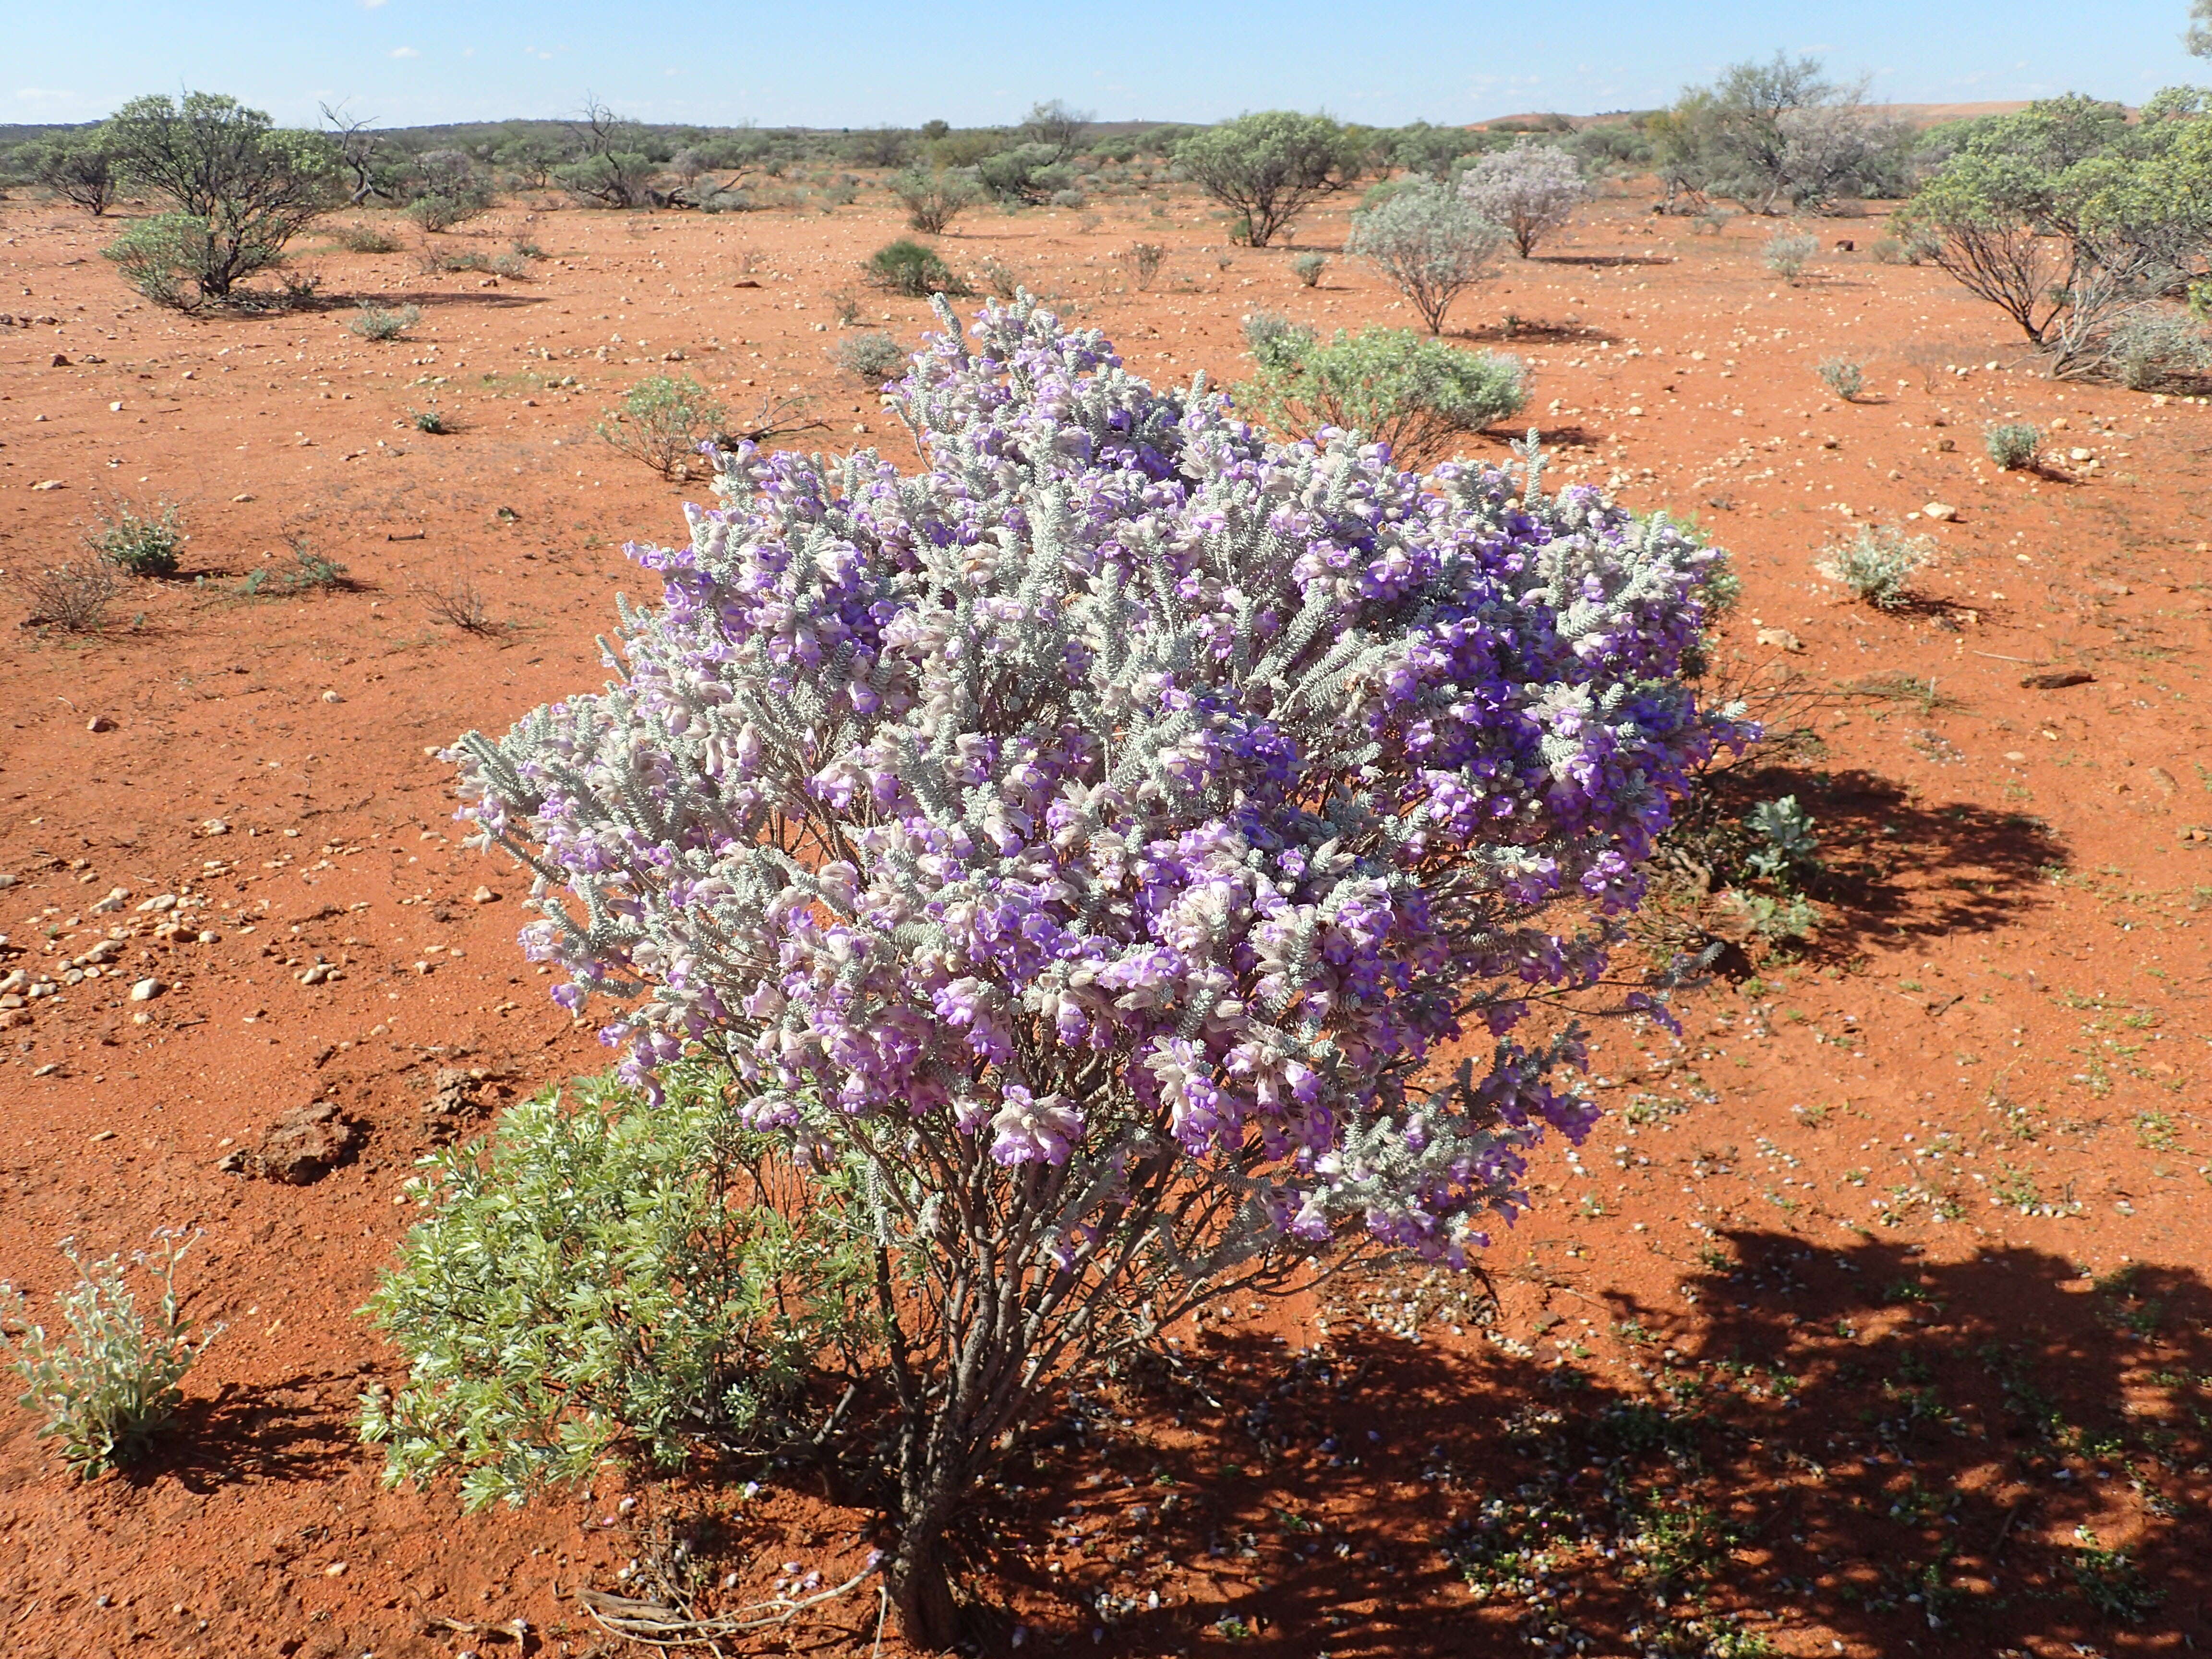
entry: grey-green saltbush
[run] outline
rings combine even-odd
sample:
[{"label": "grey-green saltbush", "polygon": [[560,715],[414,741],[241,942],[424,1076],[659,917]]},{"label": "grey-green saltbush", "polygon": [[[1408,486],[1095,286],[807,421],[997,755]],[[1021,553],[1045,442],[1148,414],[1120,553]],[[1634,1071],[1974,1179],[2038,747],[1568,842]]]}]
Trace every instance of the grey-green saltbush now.
[{"label": "grey-green saltbush", "polygon": [[1765,258],[1769,269],[1794,283],[1819,249],[1818,239],[1802,232],[1784,230],[1778,232],[1765,243]]},{"label": "grey-green saltbush", "polygon": [[842,1233],[836,1184],[816,1182],[797,1216],[780,1212],[757,1181],[769,1143],[742,1129],[720,1083],[704,1071],[678,1068],[657,1107],[605,1081],[579,1084],[572,1102],[550,1093],[507,1111],[486,1142],[437,1154],[413,1194],[431,1213],[413,1229],[366,1310],[408,1359],[410,1377],[396,1394],[374,1392],[362,1401],[362,1437],[386,1445],[389,1485],[454,1474],[470,1509],[586,1478],[609,1455],[635,1455],[665,1468],[678,1466],[695,1446],[771,1434],[809,1364],[828,1355],[851,1362],[866,1330],[854,1308],[872,1285],[865,1242]]},{"label": "grey-green saltbush", "polygon": [[1992,461],[2005,471],[2019,470],[2033,465],[2040,450],[2043,434],[2036,426],[2023,422],[1994,422],[1984,429],[1984,446]]},{"label": "grey-green saltbush", "polygon": [[1256,316],[1246,328],[1260,371],[1232,393],[1241,410],[1285,439],[1313,437],[1326,427],[1352,429],[1389,446],[1395,465],[1407,468],[1429,465],[1449,453],[1456,439],[1510,418],[1525,404],[1527,392],[1521,360],[1501,353],[1467,351],[1410,330],[1370,328],[1322,342],[1310,330]]},{"label": "grey-green saltbush", "polygon": [[866,331],[848,336],[838,343],[832,354],[837,364],[859,380],[876,386],[899,374],[908,362],[908,354],[890,333],[881,331]]},{"label": "grey-green saltbush", "polygon": [[1317,251],[1305,251],[1292,257],[1290,267],[1303,286],[1312,288],[1317,285],[1328,263],[1327,255]]},{"label": "grey-green saltbush", "polygon": [[419,308],[410,304],[395,308],[387,308],[371,303],[362,303],[349,326],[350,331],[368,341],[386,342],[399,338],[422,318]]},{"label": "grey-green saltbush", "polygon": [[1433,335],[1440,331],[1443,315],[1461,292],[1496,272],[1492,263],[1507,234],[1449,187],[1417,178],[1404,181],[1380,204],[1354,212],[1346,252],[1369,259],[1389,276]]},{"label": "grey-green saltbush", "polygon": [[1836,359],[1819,365],[1817,372],[1823,382],[1838,396],[1847,402],[1856,401],[1864,389],[1864,378],[1862,365],[1850,360]]},{"label": "grey-green saltbush", "polygon": [[1818,567],[1821,574],[1846,588],[1853,597],[1882,611],[1902,608],[1910,600],[1911,577],[1934,558],[1934,547],[1926,537],[1912,536],[1887,526],[1864,526],[1848,543],[1829,549]]},{"label": "grey-green saltbush", "polygon": [[[85,1477],[135,1459],[173,1416],[182,1399],[180,1382],[222,1328],[212,1328],[195,1341],[174,1284],[175,1268],[192,1239],[160,1231],[153,1250],[132,1257],[160,1294],[151,1312],[140,1307],[118,1255],[88,1263],[70,1240],[62,1248],[80,1278],[76,1289],[56,1296],[65,1329],[52,1335],[35,1323],[0,1341],[21,1350],[13,1364],[28,1385],[19,1403],[43,1417],[40,1436],[58,1442],[64,1461]],[[26,1304],[13,1286],[0,1283],[0,1326],[23,1326]]]}]

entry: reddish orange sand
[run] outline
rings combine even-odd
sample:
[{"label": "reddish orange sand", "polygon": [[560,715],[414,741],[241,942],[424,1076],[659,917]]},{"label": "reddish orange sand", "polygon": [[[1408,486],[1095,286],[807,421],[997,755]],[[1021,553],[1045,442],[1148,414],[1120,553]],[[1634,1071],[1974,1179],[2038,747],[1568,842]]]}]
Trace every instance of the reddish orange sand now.
[{"label": "reddish orange sand", "polygon": [[[1762,266],[1763,223],[1702,236],[1627,193],[1461,305],[1453,324],[1529,358],[1539,423],[1569,473],[1695,514],[1736,556],[1747,587],[1731,647],[1826,690],[1891,676],[1893,696],[1830,698],[1816,714],[1821,748],[1767,780],[1819,818],[1832,873],[1811,947],[1689,999],[1686,1042],[1612,1027],[1595,1063],[1609,1118],[1579,1159],[1547,1163],[1540,1211],[1492,1253],[1502,1304],[1487,1331],[1441,1316],[1412,1344],[1367,1316],[1405,1273],[1319,1301],[1179,1334],[1209,1369],[1212,1395],[1118,1395],[1107,1431],[1043,1452],[992,1500],[978,1589],[1068,1651],[1375,1656],[1556,1651],[1560,1632],[1470,1592],[1437,1548],[1451,1522],[1540,1476],[1528,1414],[1700,1389],[1725,1422],[1676,1473],[1740,1522],[1744,1537],[1706,1589],[1668,1592],[1571,1549],[1547,1613],[1605,1653],[1636,1651],[1675,1615],[1728,1613],[1784,1654],[2167,1652],[2205,1638],[2207,1054],[2206,489],[2212,412],[2195,403],[2048,381],[1985,309],[1934,271],[1871,261],[1872,220],[1814,225],[1858,244],[1787,286]],[[1,207],[0,401],[0,562],[11,574],[66,560],[110,496],[181,502],[191,532],[182,580],[133,585],[99,638],[11,627],[0,759],[0,970],[48,975],[120,927],[122,951],[99,975],[0,1014],[0,1269],[43,1301],[63,1280],[58,1240],[127,1249],[160,1224],[206,1230],[184,1273],[198,1315],[228,1325],[191,1378],[185,1422],[146,1471],[76,1485],[14,1407],[0,1408],[0,1649],[21,1656],[410,1656],[518,1650],[492,1626],[526,1620],[528,1652],[611,1652],[569,1595],[613,1576],[698,1494],[607,1481],[520,1512],[458,1518],[453,1492],[384,1492],[353,1402],[395,1362],[356,1315],[410,1216],[399,1204],[439,1066],[479,1067],[491,1103],[605,1064],[514,947],[522,885],[508,866],[460,849],[442,744],[598,679],[615,590],[647,593],[622,544],[681,535],[684,495],[601,444],[592,422],[634,380],[674,356],[741,410],[796,387],[830,428],[813,441],[912,452],[868,391],[833,368],[837,290],[908,342],[927,311],[864,289],[855,263],[899,228],[875,194],[828,216],[502,212],[437,241],[496,253],[520,235],[551,254],[524,280],[419,275],[416,255],[313,254],[330,294],[422,308],[407,339],[376,345],[348,331],[352,309],[188,320],[137,302],[98,253],[113,225],[20,202]],[[1239,317],[1261,306],[1328,327],[1408,316],[1341,247],[1343,210],[1314,214],[1297,242],[1333,252],[1320,287],[1300,288],[1283,250],[1231,250],[1195,202],[971,219],[943,245],[961,269],[994,256],[1107,331],[1139,373],[1237,378]],[[867,1548],[868,1513],[825,1504],[813,1476],[744,1504],[723,1492],[732,1598],[766,1591],[787,1560],[837,1577]],[[1850,604],[1812,568],[1824,542],[1869,520],[1930,532],[1942,551],[1917,609],[1886,616]],[[335,1098],[368,1129],[360,1158],[307,1188],[244,1180],[216,1166],[286,1107]],[[2078,1527],[2137,1556],[2164,1600],[2138,1625],[2099,1613],[2075,1585]],[[2011,413],[2062,430],[2050,474],[1999,474],[1981,455],[1982,423]],[[347,567],[346,591],[281,599],[240,592],[298,544]],[[792,1650],[868,1651],[876,1605],[855,1600]],[[465,581],[480,589],[493,633],[463,633],[433,613]],[[1139,239],[1172,249],[1151,292],[1133,292],[1121,252]],[[1814,371],[1838,356],[1868,366],[1866,399],[1838,402]],[[1948,1560],[1940,1626],[1898,1573]],[[2025,690],[2026,674],[2081,666],[2092,683]],[[1284,1344],[1322,1346],[1290,1394]],[[458,430],[417,433],[408,411],[436,407]],[[1759,1367],[1801,1379],[1785,1410]]]}]

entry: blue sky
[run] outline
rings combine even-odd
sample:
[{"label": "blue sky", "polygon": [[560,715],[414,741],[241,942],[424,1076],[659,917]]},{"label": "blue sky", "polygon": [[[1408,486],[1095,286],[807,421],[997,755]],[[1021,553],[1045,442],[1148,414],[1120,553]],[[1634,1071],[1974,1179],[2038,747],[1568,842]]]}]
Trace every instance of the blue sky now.
[{"label": "blue sky", "polygon": [[1534,108],[1578,112],[1653,106],[1730,61],[1781,50],[1819,54],[1838,72],[1871,75],[1876,97],[1905,102],[2029,98],[2071,89],[2133,101],[2164,84],[2212,79],[2212,65],[2181,51],[2187,0],[1110,0],[1104,5],[858,0],[830,7],[642,4],[636,0],[108,0],[94,6],[17,0],[1,7],[0,121],[91,120],[137,93],[189,88],[229,92],[289,123],[312,122],[319,100],[337,100],[384,125],[568,113],[592,93],[625,113],[655,121],[844,126],[1012,121],[1036,100],[1058,96],[1108,118],[1209,120],[1263,106],[1316,108],[1372,124],[1466,121]]}]

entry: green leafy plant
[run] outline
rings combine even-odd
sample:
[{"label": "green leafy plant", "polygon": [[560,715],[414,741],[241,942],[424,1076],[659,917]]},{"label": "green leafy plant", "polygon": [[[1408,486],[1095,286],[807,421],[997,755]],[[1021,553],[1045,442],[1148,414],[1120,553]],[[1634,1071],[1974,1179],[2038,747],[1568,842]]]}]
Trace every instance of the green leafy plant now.
[{"label": "green leafy plant", "polygon": [[102,130],[117,167],[126,179],[167,198],[172,209],[133,225],[105,252],[135,289],[155,303],[188,310],[234,299],[241,283],[282,263],[285,245],[331,204],[337,179],[337,151],[320,134],[275,128],[268,116],[222,95],[188,92],[178,101],[162,94],[136,99],[121,106]]},{"label": "green leafy plant", "polygon": [[2164,1592],[2146,1583],[2131,1551],[2125,1548],[2109,1549],[2102,1547],[2096,1534],[2086,1526],[2076,1528],[2076,1537],[2081,1547],[2072,1552],[2070,1569],[2076,1592],[2091,1608],[2104,1617],[2139,1625],[2165,1601]]},{"label": "green leafy plant", "polygon": [[1817,372],[1822,381],[1839,398],[1847,402],[1855,402],[1864,390],[1864,376],[1862,366],[1855,362],[1838,358],[1819,365]]},{"label": "green leafy plant", "polygon": [[724,408],[691,376],[656,374],[630,387],[620,406],[594,428],[599,436],[619,452],[647,464],[665,478],[677,481],[689,477],[701,445],[725,424]]},{"label": "green leafy plant", "polygon": [[2027,422],[2005,422],[1990,424],[1984,432],[1984,445],[1990,459],[2002,470],[2022,470],[2033,465],[2040,451],[2044,435],[2039,428]]},{"label": "green leafy plant", "polygon": [[794,1219],[782,1212],[767,1140],[742,1130],[719,1082],[702,1070],[681,1071],[658,1106],[605,1081],[581,1083],[571,1102],[550,1093],[507,1111],[485,1142],[436,1154],[414,1194],[431,1214],[413,1229],[366,1310],[408,1358],[410,1379],[396,1395],[371,1394],[363,1401],[363,1438],[386,1445],[390,1484],[457,1473],[466,1505],[519,1502],[546,1486],[583,1480],[608,1455],[629,1455],[673,1468],[702,1441],[726,1443],[773,1435],[809,1364],[825,1353],[844,1355],[866,1333],[852,1310],[873,1273],[866,1244],[843,1234],[835,1195],[817,1190]]},{"label": "green leafy plant", "polygon": [[246,574],[240,589],[247,598],[290,598],[309,592],[334,591],[349,586],[345,565],[312,551],[304,538],[295,538],[291,541],[289,559],[259,568]]},{"label": "green leafy plant", "polygon": [[934,294],[964,295],[969,291],[934,249],[904,237],[885,245],[872,256],[863,268],[869,282],[908,298],[927,298]]},{"label": "green leafy plant", "polygon": [[186,539],[179,507],[163,501],[153,513],[143,513],[119,501],[85,538],[94,551],[125,574],[137,577],[161,578],[173,575],[179,567],[178,552]]},{"label": "green leafy plant", "polygon": [[1935,548],[1926,537],[1909,535],[1888,526],[1863,526],[1850,541],[1829,550],[1817,566],[1821,574],[1845,587],[1853,597],[1881,611],[1901,609],[1911,601],[1911,577],[1933,560]]},{"label": "green leafy plant", "polygon": [[[118,1255],[88,1262],[70,1239],[61,1247],[80,1279],[76,1289],[56,1295],[65,1330],[52,1334],[35,1323],[0,1342],[20,1351],[12,1363],[27,1384],[19,1403],[42,1416],[41,1437],[57,1441],[64,1460],[85,1478],[137,1459],[173,1418],[182,1399],[180,1382],[222,1328],[212,1327],[195,1340],[174,1284],[175,1269],[194,1238],[164,1231],[155,1233],[154,1248],[131,1257],[159,1295],[151,1310],[142,1309]],[[23,1322],[26,1301],[12,1286],[0,1284],[0,1327]]]},{"label": "green leafy plant", "polygon": [[1747,861],[1754,876],[1783,886],[1794,886],[1819,870],[1819,844],[1813,819],[1791,795],[1758,803],[1744,820],[1756,843]]},{"label": "green leafy plant", "polygon": [[1189,133],[1176,148],[1175,161],[1182,173],[1238,219],[1243,243],[1265,247],[1306,205],[1357,181],[1364,167],[1365,145],[1359,136],[1327,116],[1272,110],[1249,114]]},{"label": "green leafy plant", "polygon": [[1510,355],[1464,350],[1410,330],[1365,329],[1355,335],[1340,331],[1327,343],[1302,328],[1290,325],[1253,342],[1260,372],[1234,392],[1240,409],[1285,437],[1309,438],[1330,427],[1354,429],[1388,446],[1399,466],[1419,466],[1443,458],[1458,439],[1510,418],[1524,405],[1527,395],[1522,365]]},{"label": "green leafy plant", "polygon": [[1317,286],[1328,264],[1328,256],[1322,252],[1310,250],[1295,254],[1290,263],[1293,273],[1303,286],[1311,289]]},{"label": "green leafy plant", "polygon": [[454,429],[442,412],[434,407],[422,410],[410,409],[406,411],[409,423],[415,430],[431,434],[448,434]]},{"label": "green leafy plant", "polygon": [[387,342],[399,338],[422,319],[419,308],[410,304],[389,309],[365,301],[348,325],[350,331],[367,341]]}]

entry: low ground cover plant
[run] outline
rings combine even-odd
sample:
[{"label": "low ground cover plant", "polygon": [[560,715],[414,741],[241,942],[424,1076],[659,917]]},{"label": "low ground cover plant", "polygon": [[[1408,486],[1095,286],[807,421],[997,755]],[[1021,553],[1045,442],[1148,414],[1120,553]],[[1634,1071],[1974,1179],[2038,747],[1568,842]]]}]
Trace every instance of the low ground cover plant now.
[{"label": "low ground cover plant", "polygon": [[179,553],[187,538],[179,507],[167,501],[145,512],[118,501],[86,537],[87,544],[98,556],[127,575],[145,578],[163,578],[173,575],[179,568]]},{"label": "low ground cover plant", "polygon": [[[880,459],[732,449],[690,545],[643,554],[666,582],[661,605],[624,611],[616,684],[537,709],[500,740],[471,733],[459,750],[482,842],[526,859],[543,883],[526,950],[561,972],[562,1006],[613,998],[623,1079],[658,1110],[684,1097],[684,1062],[713,1068],[715,1101],[761,1142],[762,1186],[789,1181],[865,1238],[875,1404],[835,1438],[887,1494],[889,1593],[913,1640],[939,1646],[959,1632],[952,1524],[1006,1443],[1085,1370],[1212,1296],[1279,1279],[1310,1255],[1369,1240],[1449,1266],[1471,1261],[1518,1198],[1528,1153],[1551,1130],[1579,1138],[1595,1116],[1571,1085],[1577,1036],[1516,1034],[1530,1004],[1594,982],[1690,765],[1746,732],[1680,681],[1717,556],[1662,520],[1638,522],[1582,488],[1549,493],[1533,445],[1516,468],[1452,467],[1424,480],[1342,439],[1284,446],[1249,428],[1216,393],[1156,390],[1113,368],[1109,343],[1023,301],[984,310],[970,344],[951,313],[896,392],[927,466],[894,483]],[[1454,1069],[1432,1057],[1462,1032],[1484,1044]]]},{"label": "low ground cover plant", "polygon": [[29,623],[60,629],[64,633],[95,633],[106,626],[107,609],[121,589],[116,566],[105,557],[96,556],[87,560],[66,562],[58,567],[25,574],[21,579],[21,590],[30,606]]},{"label": "low ground cover plant", "polygon": [[723,427],[726,416],[721,404],[697,380],[687,374],[655,374],[640,381],[626,392],[620,405],[594,427],[599,435],[618,452],[646,464],[668,480],[687,477],[699,458],[700,447]]},{"label": "low ground cover plant", "polygon": [[420,308],[410,304],[394,308],[387,308],[365,301],[348,325],[349,331],[364,339],[375,342],[387,342],[403,337],[407,331],[421,320]]},{"label": "low ground cover plant", "polygon": [[1863,393],[1865,385],[1863,368],[1855,361],[1837,358],[1819,365],[1817,372],[1821,380],[1836,395],[1845,402],[1854,402]]},{"label": "low ground cover plant", "polygon": [[1819,562],[1820,573],[1844,587],[1855,599],[1881,611],[1901,609],[1911,601],[1913,576],[1933,560],[1936,549],[1927,537],[1911,535],[1890,526],[1862,526],[1848,541],[1830,548]]},{"label": "low ground cover plant", "polygon": [[1984,431],[1984,445],[1990,459],[2002,470],[2014,471],[2034,465],[2041,449],[2043,436],[2040,428],[2028,422],[2002,422],[1990,424]]},{"label": "low ground cover plant", "polygon": [[196,1339],[175,1285],[175,1271],[193,1238],[161,1231],[151,1249],[131,1257],[156,1296],[151,1308],[142,1307],[120,1255],[88,1261],[71,1239],[62,1246],[79,1283],[55,1297],[63,1328],[53,1332],[29,1320],[27,1303],[12,1286],[0,1283],[0,1346],[16,1351],[11,1363],[27,1384],[20,1403],[42,1418],[40,1437],[54,1441],[64,1461],[85,1478],[138,1459],[173,1419],[182,1401],[180,1383],[222,1328],[211,1328]]},{"label": "low ground cover plant", "polygon": [[907,364],[908,354],[893,336],[883,331],[865,331],[847,336],[834,348],[833,356],[838,365],[857,379],[870,385],[878,385],[897,374]]},{"label": "low ground cover plant", "polygon": [[1520,360],[1507,354],[1465,350],[1410,330],[1365,329],[1354,335],[1339,330],[1328,342],[1301,326],[1261,313],[1247,322],[1247,338],[1258,371],[1233,392],[1240,409],[1285,437],[1316,437],[1328,428],[1353,429],[1385,444],[1403,466],[1426,466],[1443,459],[1462,439],[1515,416],[1527,402],[1525,372]]}]

